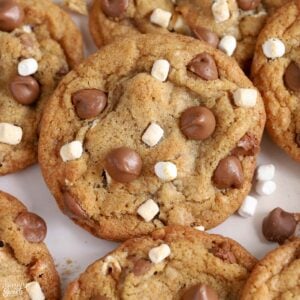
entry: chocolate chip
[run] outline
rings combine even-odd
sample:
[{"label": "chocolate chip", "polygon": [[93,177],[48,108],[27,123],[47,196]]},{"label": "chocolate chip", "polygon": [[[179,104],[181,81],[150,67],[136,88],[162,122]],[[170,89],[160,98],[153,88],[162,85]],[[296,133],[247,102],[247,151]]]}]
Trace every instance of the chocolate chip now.
[{"label": "chocolate chip", "polygon": [[268,216],[264,218],[262,226],[262,231],[266,239],[273,242],[277,242],[281,244],[287,239],[292,236],[295,231],[297,224],[293,214],[287,212],[278,207],[271,211]]},{"label": "chocolate chip", "polygon": [[129,3],[129,1],[127,0],[101,0],[101,6],[104,13],[109,17],[114,17],[112,18],[119,17],[127,10]]},{"label": "chocolate chip", "polygon": [[244,182],[244,176],[242,166],[238,158],[234,156],[228,156],[220,161],[218,166],[214,173],[213,178],[213,180],[217,188],[221,189],[230,188],[241,188]]},{"label": "chocolate chip", "polygon": [[210,287],[206,285],[202,284],[197,284],[193,286],[186,290],[181,299],[182,300],[218,300],[219,298],[216,292]]},{"label": "chocolate chip", "polygon": [[89,299],[92,300],[108,300],[110,299],[105,296],[99,295],[96,296],[93,296]]},{"label": "chocolate chip", "polygon": [[30,105],[34,103],[39,97],[40,93],[40,88],[38,83],[34,77],[30,76],[15,76],[9,84],[9,89],[14,99],[21,104],[26,105]]},{"label": "chocolate chip", "polygon": [[230,244],[227,242],[223,242],[215,246],[211,249],[211,252],[217,257],[228,263],[230,263],[232,264],[237,262],[236,258],[232,251],[231,252]]},{"label": "chocolate chip", "polygon": [[33,213],[27,212],[22,212],[16,217],[15,222],[16,224],[21,227],[24,236],[26,240],[32,243],[38,243],[43,241],[46,236],[47,231],[47,227],[45,222],[42,218],[37,215]]},{"label": "chocolate chip", "polygon": [[295,140],[297,145],[298,145],[299,148],[300,146],[300,134],[298,133],[297,132]]},{"label": "chocolate chip", "polygon": [[136,261],[135,262],[132,270],[135,276],[141,276],[145,274],[151,267],[151,262],[147,260],[143,259],[140,259]]},{"label": "chocolate chip", "polygon": [[16,28],[22,24],[24,17],[24,13],[22,9],[15,1],[9,0],[1,0],[0,3],[0,30],[8,32],[12,31]]},{"label": "chocolate chip", "polygon": [[236,156],[252,156],[256,155],[259,151],[260,150],[259,141],[256,137],[256,136],[250,133],[246,133],[238,143],[237,142],[236,148],[233,149],[231,153]]},{"label": "chocolate chip", "polygon": [[298,65],[294,62],[292,61],[287,68],[284,75],[284,80],[286,87],[295,92],[300,92],[300,69]]},{"label": "chocolate chip", "polygon": [[216,120],[214,115],[211,110],[205,107],[198,106],[194,106],[187,109],[181,114],[180,123],[180,128],[182,132],[187,138],[195,140],[202,140],[206,139],[212,135],[215,129],[216,125]]},{"label": "chocolate chip", "polygon": [[194,73],[200,77],[205,80],[214,80],[218,79],[218,72],[216,64],[214,58],[209,54],[205,52],[204,53],[198,54],[187,66],[188,70]]},{"label": "chocolate chip", "polygon": [[196,38],[202,41],[204,41],[216,48],[218,48],[217,47],[219,43],[219,38],[217,34],[203,27],[196,27],[192,29],[192,30]]},{"label": "chocolate chip", "polygon": [[256,8],[261,2],[261,0],[237,0],[239,8],[243,10],[252,10]]},{"label": "chocolate chip", "polygon": [[63,191],[63,198],[65,210],[65,212],[69,217],[77,219],[83,219],[87,218],[87,214],[86,213],[79,204],[78,202],[69,192],[65,191],[64,193]]},{"label": "chocolate chip", "polygon": [[97,116],[103,111],[107,104],[107,95],[103,92],[99,90],[95,89],[84,89],[77,92],[72,95],[72,103],[74,104],[76,112],[79,118],[83,119],[87,119],[92,118]]},{"label": "chocolate chip", "polygon": [[138,153],[131,149],[126,147],[122,147],[113,150],[106,156],[105,163],[105,167],[110,176],[115,180],[119,182],[126,183],[134,180],[140,176],[142,168],[142,160]]}]

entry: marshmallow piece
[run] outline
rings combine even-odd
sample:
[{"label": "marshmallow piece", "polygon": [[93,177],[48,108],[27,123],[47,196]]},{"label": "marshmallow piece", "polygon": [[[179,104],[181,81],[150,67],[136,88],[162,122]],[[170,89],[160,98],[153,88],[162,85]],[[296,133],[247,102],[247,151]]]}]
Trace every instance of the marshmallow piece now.
[{"label": "marshmallow piece", "polygon": [[230,14],[229,7],[227,1],[228,0],[216,0],[212,5],[212,13],[217,23],[223,22],[229,19],[230,18]]},{"label": "marshmallow piece", "polygon": [[241,107],[250,108],[255,106],[257,101],[258,93],[256,89],[255,89],[239,88],[241,89],[237,89],[233,94],[234,101],[235,105]]},{"label": "marshmallow piece", "polygon": [[247,196],[244,200],[241,206],[238,211],[238,214],[243,217],[246,218],[253,216],[255,213],[258,201],[257,200],[257,199],[251,196]]},{"label": "marshmallow piece", "polygon": [[191,31],[189,27],[185,21],[185,20],[182,16],[178,16],[174,25],[174,28],[175,32],[182,33],[180,34],[190,35],[191,33]]},{"label": "marshmallow piece", "polygon": [[104,259],[104,263],[103,263],[101,271],[103,275],[107,275],[109,269],[113,268],[114,269],[118,272],[121,272],[122,270],[121,266],[118,260],[114,257],[110,255]]},{"label": "marshmallow piece", "polygon": [[146,222],[150,222],[156,216],[159,211],[159,207],[155,201],[151,199],[150,199],[145,202],[138,208],[137,212]]},{"label": "marshmallow piece", "polygon": [[273,179],[275,175],[275,166],[272,164],[266,164],[258,167],[256,173],[256,179],[259,181],[268,181]]},{"label": "marshmallow piece", "polygon": [[164,130],[157,124],[155,123],[151,123],[148,127],[144,133],[142,137],[142,141],[149,146],[152,147],[159,143],[164,134]]},{"label": "marshmallow piece", "polygon": [[27,58],[29,59],[25,59],[20,62],[19,61],[18,68],[18,74],[21,76],[28,76],[36,73],[38,69],[38,62],[33,58]]},{"label": "marshmallow piece", "polygon": [[159,162],[155,164],[155,168],[154,168],[156,176],[162,180],[165,181],[170,181],[174,180],[177,176],[177,168],[175,164],[171,162]]},{"label": "marshmallow piece", "polygon": [[30,25],[24,25],[23,24],[22,29],[25,33],[32,33],[32,29]]},{"label": "marshmallow piece", "polygon": [[161,27],[166,28],[168,27],[172,16],[172,13],[168,11],[159,8],[155,8],[157,9],[154,9],[150,17],[150,22]]},{"label": "marshmallow piece", "polygon": [[65,162],[73,160],[75,160],[81,157],[83,152],[83,147],[81,142],[79,141],[73,141],[70,143],[66,144],[61,147],[60,151],[60,155],[63,161]]},{"label": "marshmallow piece", "polygon": [[150,250],[148,255],[151,261],[152,262],[156,264],[161,262],[171,254],[171,250],[169,246],[166,244],[161,244],[160,246],[153,248]]},{"label": "marshmallow piece", "polygon": [[163,59],[160,59],[155,61],[152,67],[151,74],[154,78],[162,82],[164,82],[167,78],[169,73],[170,67],[170,65],[168,61]]},{"label": "marshmallow piece", "polygon": [[277,187],[275,182],[273,181],[258,181],[256,184],[255,189],[258,194],[262,196],[268,196],[274,193],[275,192]]},{"label": "marshmallow piece", "polygon": [[43,293],[39,283],[36,281],[32,281],[34,282],[27,283],[25,287],[26,290],[29,295],[31,300],[44,300],[45,298],[44,294]]},{"label": "marshmallow piece", "polygon": [[205,227],[203,226],[196,226],[193,228],[199,231],[205,231]]},{"label": "marshmallow piece", "polygon": [[3,143],[10,145],[16,145],[20,143],[22,139],[23,133],[23,132],[22,128],[9,123],[0,123],[0,142]]},{"label": "marshmallow piece", "polygon": [[229,56],[232,56],[237,46],[237,42],[235,37],[231,35],[227,35],[223,37],[219,43],[219,49],[221,50]]},{"label": "marshmallow piece", "polygon": [[276,38],[269,38],[262,46],[263,52],[266,57],[269,58],[273,59],[282,57],[285,53],[285,46],[283,42],[280,39]]}]

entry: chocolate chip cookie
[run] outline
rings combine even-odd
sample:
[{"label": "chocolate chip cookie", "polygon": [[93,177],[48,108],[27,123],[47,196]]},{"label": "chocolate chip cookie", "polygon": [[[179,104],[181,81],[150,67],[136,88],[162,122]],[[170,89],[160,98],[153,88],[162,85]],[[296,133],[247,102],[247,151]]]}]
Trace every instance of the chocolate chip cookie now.
[{"label": "chocolate chip cookie", "polygon": [[300,274],[300,238],[293,241],[282,246],[267,254],[254,268],[243,290],[241,300],[247,300],[274,299],[298,299],[300,294],[300,284],[299,280]]},{"label": "chocolate chip cookie", "polygon": [[207,228],[216,226],[237,210],[250,189],[257,154],[265,121],[265,112],[260,95],[233,60],[207,44],[188,37],[171,35],[139,35],[108,45],[64,78],[46,108],[43,120],[39,148],[39,159],[45,179],[62,210],[76,222],[96,235],[107,239],[120,240],[147,233],[168,224],[203,226]]},{"label": "chocolate chip cookie", "polygon": [[1,0],[0,5],[0,55],[1,59],[0,74],[0,175],[2,175],[20,170],[36,162],[39,124],[43,108],[46,100],[51,95],[57,84],[64,75],[82,59],[82,44],[81,35],[68,15],[49,0]]},{"label": "chocolate chip cookie", "polygon": [[300,78],[300,47],[299,38],[300,16],[300,9],[299,2],[295,1],[291,2],[279,9],[269,21],[262,31],[258,38],[252,69],[252,76],[255,84],[261,92],[264,100],[267,113],[267,129],[273,140],[293,158],[300,162]]},{"label": "chocolate chip cookie", "polygon": [[116,299],[178,299],[188,300],[193,299],[208,299],[212,300],[223,299],[239,299],[239,294],[256,261],[243,247],[233,240],[217,235],[211,235],[200,232],[194,229],[176,226],[172,226],[155,231],[149,236],[128,240],[115,250],[103,258],[90,265],[84,273],[75,281],[68,286],[64,299],[68,300],[103,299],[111,300]]},{"label": "chocolate chip cookie", "polygon": [[0,299],[23,299],[21,300],[37,299],[58,300],[60,295],[60,287],[59,278],[55,268],[53,260],[47,249],[46,245],[43,243],[47,230],[46,224],[42,218],[35,214],[28,211],[23,204],[13,197],[3,192],[0,192],[0,260],[1,264],[0,279]]}]

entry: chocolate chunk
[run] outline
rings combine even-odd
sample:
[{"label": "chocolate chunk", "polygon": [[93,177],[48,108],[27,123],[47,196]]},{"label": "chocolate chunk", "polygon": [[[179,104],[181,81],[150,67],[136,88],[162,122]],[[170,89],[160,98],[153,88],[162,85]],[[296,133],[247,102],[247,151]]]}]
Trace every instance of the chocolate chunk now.
[{"label": "chocolate chunk", "polygon": [[213,178],[213,180],[217,188],[221,189],[230,188],[241,188],[244,182],[244,176],[242,166],[238,158],[234,156],[228,156],[220,161],[218,166],[214,173]]},{"label": "chocolate chunk", "polygon": [[79,219],[83,219],[87,218],[87,214],[86,213],[79,204],[77,200],[69,192],[65,191],[64,193],[63,191],[63,198],[65,210],[65,214],[72,218]]},{"label": "chocolate chunk", "polygon": [[230,263],[232,264],[237,262],[235,255],[233,253],[230,248],[230,244],[226,242],[222,242],[221,244],[214,246],[211,250],[212,253],[217,257],[228,263]]},{"label": "chocolate chunk", "polygon": [[21,104],[26,105],[30,105],[34,103],[39,97],[40,93],[40,87],[38,83],[34,77],[30,76],[15,76],[11,82],[9,84],[9,89],[14,99]]},{"label": "chocolate chunk", "polygon": [[42,218],[37,215],[36,214],[24,211],[19,214],[15,220],[16,224],[21,227],[24,236],[26,240],[32,243],[37,243],[41,242],[45,239],[47,231],[47,227],[45,222]]},{"label": "chocolate chunk", "polygon": [[147,260],[143,259],[140,259],[136,261],[135,262],[132,270],[135,276],[141,276],[145,274],[151,267],[151,262]]},{"label": "chocolate chunk", "polygon": [[0,30],[3,31],[9,32],[20,26],[22,24],[24,17],[24,13],[22,9],[15,1],[11,0],[1,0],[0,3]]},{"label": "chocolate chunk", "polygon": [[101,6],[104,13],[106,15],[109,17],[114,17],[112,18],[120,17],[125,13],[128,7],[129,3],[129,1],[127,0],[101,0]]},{"label": "chocolate chunk", "polygon": [[296,135],[295,141],[298,146],[299,148],[300,146],[300,135],[298,132]]},{"label": "chocolate chunk", "polygon": [[261,0],[237,0],[238,5],[240,9],[245,10],[252,10],[256,8],[261,2]]},{"label": "chocolate chunk", "polygon": [[244,135],[241,140],[237,143],[236,148],[233,149],[231,153],[236,156],[252,156],[256,155],[259,151],[260,150],[259,141],[256,137],[256,136],[250,133],[248,133]]},{"label": "chocolate chunk", "polygon": [[126,147],[123,147],[112,150],[106,157],[105,162],[105,167],[110,176],[115,180],[119,182],[126,183],[132,181],[136,179],[140,176],[142,169],[142,160],[138,153],[131,149]]},{"label": "chocolate chunk", "polygon": [[287,88],[295,92],[300,92],[300,69],[298,65],[294,62],[292,61],[287,68],[284,75],[284,81]]},{"label": "chocolate chunk", "polygon": [[262,231],[266,239],[273,242],[277,242],[281,244],[287,239],[292,236],[295,231],[297,224],[293,214],[287,212],[278,207],[271,211],[268,216],[264,218],[262,226]]},{"label": "chocolate chunk", "polygon": [[219,78],[217,67],[214,58],[209,54],[205,52],[204,53],[198,54],[187,66],[188,70],[194,73],[200,77],[205,80],[215,80]]},{"label": "chocolate chunk", "polygon": [[79,118],[83,119],[87,119],[92,118],[97,116],[103,111],[107,104],[107,95],[103,92],[99,90],[95,89],[84,89],[77,92],[72,95],[72,103],[74,104],[76,112]]},{"label": "chocolate chunk", "polygon": [[181,298],[181,300],[218,300],[219,298],[216,292],[210,287],[206,285],[202,284],[196,284],[185,291],[185,292]]},{"label": "chocolate chunk", "polygon": [[198,106],[194,106],[187,109],[182,113],[180,120],[180,128],[182,132],[187,138],[195,140],[202,140],[206,139],[212,135],[215,129],[216,125],[216,120],[214,115],[211,110],[205,107]]},{"label": "chocolate chunk", "polygon": [[216,33],[213,32],[203,27],[196,27],[192,29],[192,30],[196,38],[202,41],[204,41],[216,48],[218,48],[217,47],[219,43],[219,38]]}]

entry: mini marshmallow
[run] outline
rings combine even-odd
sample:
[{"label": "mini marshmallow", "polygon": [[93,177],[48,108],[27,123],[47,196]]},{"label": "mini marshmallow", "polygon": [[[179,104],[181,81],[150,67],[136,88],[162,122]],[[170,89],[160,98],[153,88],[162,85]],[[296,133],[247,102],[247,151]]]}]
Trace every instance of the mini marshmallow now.
[{"label": "mini marshmallow", "polygon": [[256,179],[259,181],[268,181],[273,179],[275,175],[275,166],[272,164],[265,164],[267,165],[262,165],[257,168],[256,175]]},{"label": "mini marshmallow", "polygon": [[142,141],[149,146],[152,147],[158,144],[164,134],[164,130],[157,124],[155,123],[151,123],[148,127],[144,133],[142,137]]},{"label": "mini marshmallow", "polygon": [[171,250],[169,246],[167,244],[163,244],[157,247],[153,248],[150,250],[148,255],[151,261],[152,262],[156,264],[161,262],[171,254]]},{"label": "mini marshmallow", "polygon": [[0,142],[3,143],[10,145],[16,145],[20,143],[22,139],[23,133],[23,132],[22,128],[9,123],[0,123]]},{"label": "mini marshmallow", "polygon": [[103,262],[102,268],[101,270],[103,275],[107,275],[108,271],[110,268],[114,268],[117,272],[121,272],[122,269],[120,264],[118,260],[114,257],[110,255],[104,259],[104,264]]},{"label": "mini marshmallow", "polygon": [[23,24],[22,29],[25,33],[32,33],[32,29],[30,25],[24,25]]},{"label": "mini marshmallow", "polygon": [[231,35],[226,35],[220,40],[218,48],[219,47],[220,51],[221,50],[229,56],[232,56],[237,46],[237,42],[235,37]]},{"label": "mini marshmallow", "polygon": [[269,38],[262,46],[263,52],[266,57],[269,58],[273,59],[282,57],[285,53],[285,46],[283,42],[280,39],[276,38]]},{"label": "mini marshmallow", "polygon": [[20,62],[19,61],[18,68],[18,74],[21,76],[28,76],[36,73],[38,69],[38,62],[33,58],[27,58],[29,59],[25,59]]},{"label": "mini marshmallow", "polygon": [[146,222],[150,222],[158,213],[159,211],[159,207],[155,201],[151,199],[150,199],[145,202],[138,208],[137,212]]},{"label": "mini marshmallow", "polygon": [[256,184],[255,189],[257,193],[258,194],[262,196],[268,196],[274,193],[275,192],[277,187],[275,182],[273,181],[258,181]]},{"label": "mini marshmallow", "polygon": [[196,226],[193,228],[199,231],[205,231],[205,227],[203,226]]},{"label": "mini marshmallow", "polygon": [[83,147],[81,142],[79,141],[73,141],[69,143],[62,146],[60,150],[60,155],[63,161],[65,162],[75,160],[81,157],[83,152]]},{"label": "mini marshmallow", "polygon": [[189,27],[185,21],[185,20],[182,16],[178,16],[174,25],[174,28],[175,32],[182,33],[180,34],[190,35],[191,33],[191,31]]},{"label": "mini marshmallow", "polygon": [[241,206],[238,211],[238,214],[243,217],[246,218],[253,216],[255,213],[258,202],[257,199],[251,196],[247,196],[244,200]]},{"label": "mini marshmallow", "polygon": [[30,297],[31,300],[43,300],[45,299],[45,295],[43,293],[40,284],[36,281],[32,281],[34,282],[27,283],[25,286],[25,288]]},{"label": "mini marshmallow", "polygon": [[233,94],[234,101],[235,105],[241,107],[250,108],[255,106],[257,101],[258,93],[256,89],[255,89],[239,88],[241,89],[237,89]]},{"label": "mini marshmallow", "polygon": [[156,176],[162,180],[165,181],[170,181],[174,180],[177,176],[177,168],[175,164],[171,162],[160,162],[156,163],[154,168]]},{"label": "mini marshmallow", "polygon": [[150,19],[151,23],[155,24],[161,27],[166,28],[168,27],[172,16],[172,13],[168,11],[159,8],[155,8],[157,9],[154,9],[150,17]]},{"label": "mini marshmallow", "polygon": [[154,78],[162,82],[164,82],[167,78],[169,73],[170,67],[170,65],[168,61],[163,59],[160,59],[155,61],[152,67],[151,74]]},{"label": "mini marshmallow", "polygon": [[216,0],[212,5],[212,11],[214,18],[217,23],[223,22],[229,19],[230,18],[230,14],[229,7],[227,1],[228,0]]}]

